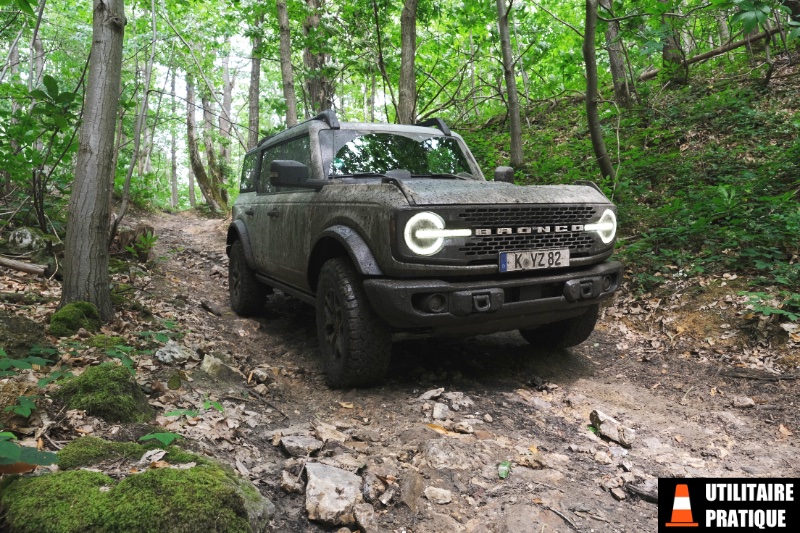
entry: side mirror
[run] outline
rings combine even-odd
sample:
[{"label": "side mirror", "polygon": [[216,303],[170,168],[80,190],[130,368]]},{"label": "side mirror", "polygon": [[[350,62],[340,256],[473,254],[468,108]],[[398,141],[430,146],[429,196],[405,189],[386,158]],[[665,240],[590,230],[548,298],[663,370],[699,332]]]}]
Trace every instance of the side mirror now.
[{"label": "side mirror", "polygon": [[297,161],[291,160],[273,160],[270,165],[270,182],[272,186],[285,187],[300,187],[309,179],[309,171],[307,166]]},{"label": "side mirror", "polygon": [[507,166],[500,166],[496,168],[494,175],[494,181],[499,182],[514,183],[514,168]]}]

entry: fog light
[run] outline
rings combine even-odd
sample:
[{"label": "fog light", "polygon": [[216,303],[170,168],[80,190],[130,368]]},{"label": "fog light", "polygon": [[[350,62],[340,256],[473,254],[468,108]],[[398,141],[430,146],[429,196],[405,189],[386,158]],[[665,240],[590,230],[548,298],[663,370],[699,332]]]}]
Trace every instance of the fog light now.
[{"label": "fog light", "polygon": [[427,297],[425,301],[425,306],[427,310],[433,313],[439,313],[443,312],[446,308],[447,304],[447,299],[444,294],[439,293],[435,293]]},{"label": "fog light", "polygon": [[602,284],[603,291],[605,292],[610,290],[612,286],[613,282],[612,277],[607,275],[603,277]]}]

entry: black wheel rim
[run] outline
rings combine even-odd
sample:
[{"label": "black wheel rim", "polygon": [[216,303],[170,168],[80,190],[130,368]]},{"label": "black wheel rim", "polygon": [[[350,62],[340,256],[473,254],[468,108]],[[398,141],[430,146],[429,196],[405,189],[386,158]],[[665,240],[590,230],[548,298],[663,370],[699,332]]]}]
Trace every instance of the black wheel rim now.
[{"label": "black wheel rim", "polygon": [[324,324],[325,340],[331,354],[334,359],[338,359],[342,357],[343,328],[344,323],[342,306],[339,298],[334,289],[329,289],[325,292],[324,301]]}]

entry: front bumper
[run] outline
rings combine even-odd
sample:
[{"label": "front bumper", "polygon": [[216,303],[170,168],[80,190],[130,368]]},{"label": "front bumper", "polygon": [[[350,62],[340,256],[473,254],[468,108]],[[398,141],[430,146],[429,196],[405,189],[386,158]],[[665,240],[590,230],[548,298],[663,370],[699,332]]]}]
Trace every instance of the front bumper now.
[{"label": "front bumper", "polygon": [[456,282],[426,279],[388,279],[376,278],[364,280],[363,285],[373,308],[381,318],[396,330],[435,335],[485,334],[516,329],[527,329],[581,315],[587,307],[610,297],[620,287],[623,265],[615,261],[608,261],[587,268],[546,275],[519,275],[478,281]]}]

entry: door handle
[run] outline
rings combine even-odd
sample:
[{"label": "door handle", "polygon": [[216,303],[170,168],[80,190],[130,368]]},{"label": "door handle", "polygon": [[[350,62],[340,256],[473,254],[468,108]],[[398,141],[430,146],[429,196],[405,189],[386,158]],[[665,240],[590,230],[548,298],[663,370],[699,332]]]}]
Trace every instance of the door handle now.
[{"label": "door handle", "polygon": [[272,210],[267,212],[267,215],[271,218],[276,218],[280,215],[280,211],[276,209],[274,209]]},{"label": "door handle", "polygon": [[251,208],[252,209],[248,209],[243,213],[249,216],[253,216],[255,213],[255,211]]}]

